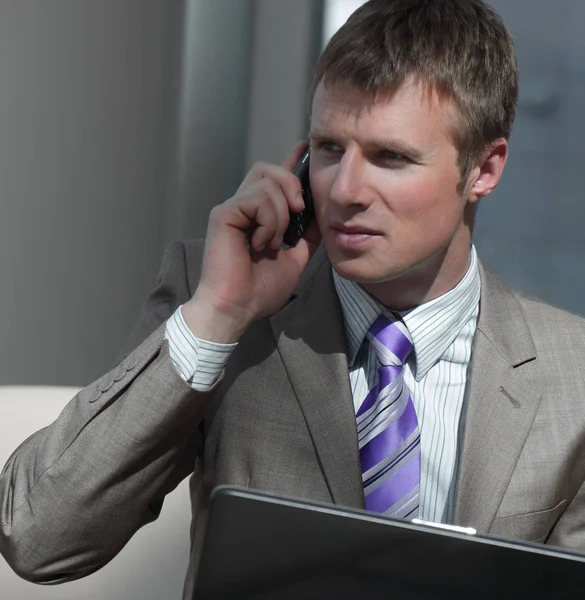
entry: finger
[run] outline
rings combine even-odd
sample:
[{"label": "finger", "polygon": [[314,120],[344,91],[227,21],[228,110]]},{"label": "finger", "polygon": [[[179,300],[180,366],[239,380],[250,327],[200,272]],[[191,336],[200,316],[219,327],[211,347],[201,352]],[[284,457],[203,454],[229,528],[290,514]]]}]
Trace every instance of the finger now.
[{"label": "finger", "polygon": [[[246,187],[258,180],[268,176],[274,169],[280,167],[264,161],[258,161],[251,168],[237,190],[236,194],[246,189]],[[308,141],[299,141],[292,150],[282,162],[280,168],[288,172],[292,172],[294,168],[308,147]]]},{"label": "finger", "polygon": [[288,205],[288,209],[295,212],[303,210],[304,206],[304,202],[302,198],[302,188],[299,179],[288,170],[279,165],[275,165],[268,163],[261,162],[256,163],[240,187],[236,196],[240,194],[250,195],[252,189],[256,187],[259,182],[267,180],[273,181],[281,188]]},{"label": "finger", "polygon": [[[285,230],[288,226],[290,218],[289,208],[289,204],[282,188],[273,179],[264,179],[259,182],[255,186],[262,195],[266,202],[270,203],[274,213],[273,232],[272,237],[263,240],[265,244],[269,244],[272,249],[280,249]],[[266,230],[265,234],[269,235],[270,231]]]},{"label": "finger", "polygon": [[321,240],[321,236],[316,219],[313,219],[306,231],[295,246],[286,250],[287,257],[294,261],[299,273],[304,270],[308,262],[320,245]]},{"label": "finger", "polygon": [[[272,249],[279,250],[282,244],[283,237],[290,220],[290,210],[289,203],[282,189],[277,182],[270,178],[258,180],[246,190],[246,195],[236,196],[211,212],[221,211],[218,220],[249,235],[254,251],[259,251],[269,244]],[[276,167],[286,174],[291,175],[280,167]]]},{"label": "finger", "polygon": [[273,177],[275,172],[282,171],[285,173],[291,172],[289,169],[285,169],[279,165],[277,165],[264,161],[256,161],[253,165],[240,185],[238,191],[246,189],[250,185],[254,184],[257,181],[269,177]]},{"label": "finger", "polygon": [[[288,227],[290,219],[290,207],[284,192],[282,188],[273,179],[268,178],[255,182],[248,191],[250,197],[258,198],[259,203],[271,203],[275,216],[275,221],[270,223],[271,229],[268,229],[268,223],[259,222],[260,216],[250,211],[244,211],[247,216],[254,219],[261,229],[253,238],[255,242],[254,249],[256,249],[261,240],[262,245],[269,244],[271,248],[276,250],[280,249],[286,228]],[[267,237],[272,232],[272,237]]]},{"label": "finger", "polygon": [[253,227],[252,243],[254,250],[258,251],[269,244],[274,248],[279,248],[277,241],[281,239],[288,224],[289,218],[288,205],[281,188],[272,179],[265,179],[255,183],[249,191],[249,196],[244,200],[236,203],[240,206],[242,222],[247,222],[248,228]]},{"label": "finger", "polygon": [[274,203],[274,208],[276,213],[277,223],[277,229],[270,243],[270,248],[277,250],[281,247],[284,235],[290,221],[290,206],[281,188],[279,187],[279,194],[272,194],[271,199]]},{"label": "finger", "polygon": [[282,162],[281,166],[290,171],[292,171],[308,147],[307,141],[299,141],[293,149]]},{"label": "finger", "polygon": [[252,248],[257,252],[263,251],[273,238],[277,229],[277,214],[272,203],[266,201],[258,207],[255,218],[257,224],[250,241]]}]

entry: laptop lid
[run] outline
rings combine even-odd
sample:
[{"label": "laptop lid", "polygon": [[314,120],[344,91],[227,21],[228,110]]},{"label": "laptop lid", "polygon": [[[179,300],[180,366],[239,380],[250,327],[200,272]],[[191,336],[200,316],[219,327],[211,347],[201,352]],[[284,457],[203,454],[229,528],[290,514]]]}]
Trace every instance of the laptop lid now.
[{"label": "laptop lid", "polygon": [[358,598],[427,599],[516,599],[534,596],[558,599],[573,597],[585,589],[585,556],[539,545],[478,536],[382,517],[371,513],[227,486],[217,488],[212,495],[208,524],[194,594],[197,599],[222,598],[287,600],[291,599]]}]

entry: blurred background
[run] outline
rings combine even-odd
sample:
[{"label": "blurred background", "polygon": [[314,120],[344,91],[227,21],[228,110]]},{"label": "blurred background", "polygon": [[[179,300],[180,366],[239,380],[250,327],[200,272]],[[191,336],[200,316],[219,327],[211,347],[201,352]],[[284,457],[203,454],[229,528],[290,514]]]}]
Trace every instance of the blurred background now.
[{"label": "blurred background", "polygon": [[[153,287],[164,246],[171,240],[204,235],[209,209],[232,195],[248,168],[259,158],[278,163],[307,131],[307,93],[316,59],[325,42],[361,1],[349,0],[0,0],[0,272],[3,278],[0,299],[0,384],[84,385],[111,368],[149,290]],[[581,110],[585,103],[585,1],[572,0],[492,0],[515,36],[521,71],[521,102],[511,143],[511,157],[500,188],[480,207],[475,240],[483,259],[513,285],[577,312],[585,313],[585,240],[580,219],[585,216],[585,148]]]}]

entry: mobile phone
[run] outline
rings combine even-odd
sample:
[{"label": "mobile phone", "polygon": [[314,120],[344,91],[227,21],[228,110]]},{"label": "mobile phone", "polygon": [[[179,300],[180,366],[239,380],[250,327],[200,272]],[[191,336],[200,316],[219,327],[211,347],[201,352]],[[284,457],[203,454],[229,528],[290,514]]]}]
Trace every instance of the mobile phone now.
[{"label": "mobile phone", "polygon": [[302,196],[305,203],[305,209],[297,213],[292,211],[289,213],[290,221],[283,237],[283,241],[287,246],[291,247],[296,245],[298,241],[306,230],[314,215],[314,207],[309,178],[309,167],[310,149],[307,149],[293,170],[293,173],[299,178],[302,188]]}]

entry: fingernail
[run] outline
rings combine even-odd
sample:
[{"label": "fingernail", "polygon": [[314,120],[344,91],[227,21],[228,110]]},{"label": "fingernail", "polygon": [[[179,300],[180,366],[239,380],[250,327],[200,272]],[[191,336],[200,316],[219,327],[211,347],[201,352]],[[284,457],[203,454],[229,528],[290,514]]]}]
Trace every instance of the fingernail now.
[{"label": "fingernail", "polygon": [[301,193],[299,194],[297,196],[297,202],[300,207],[304,208],[305,207],[305,203]]}]

